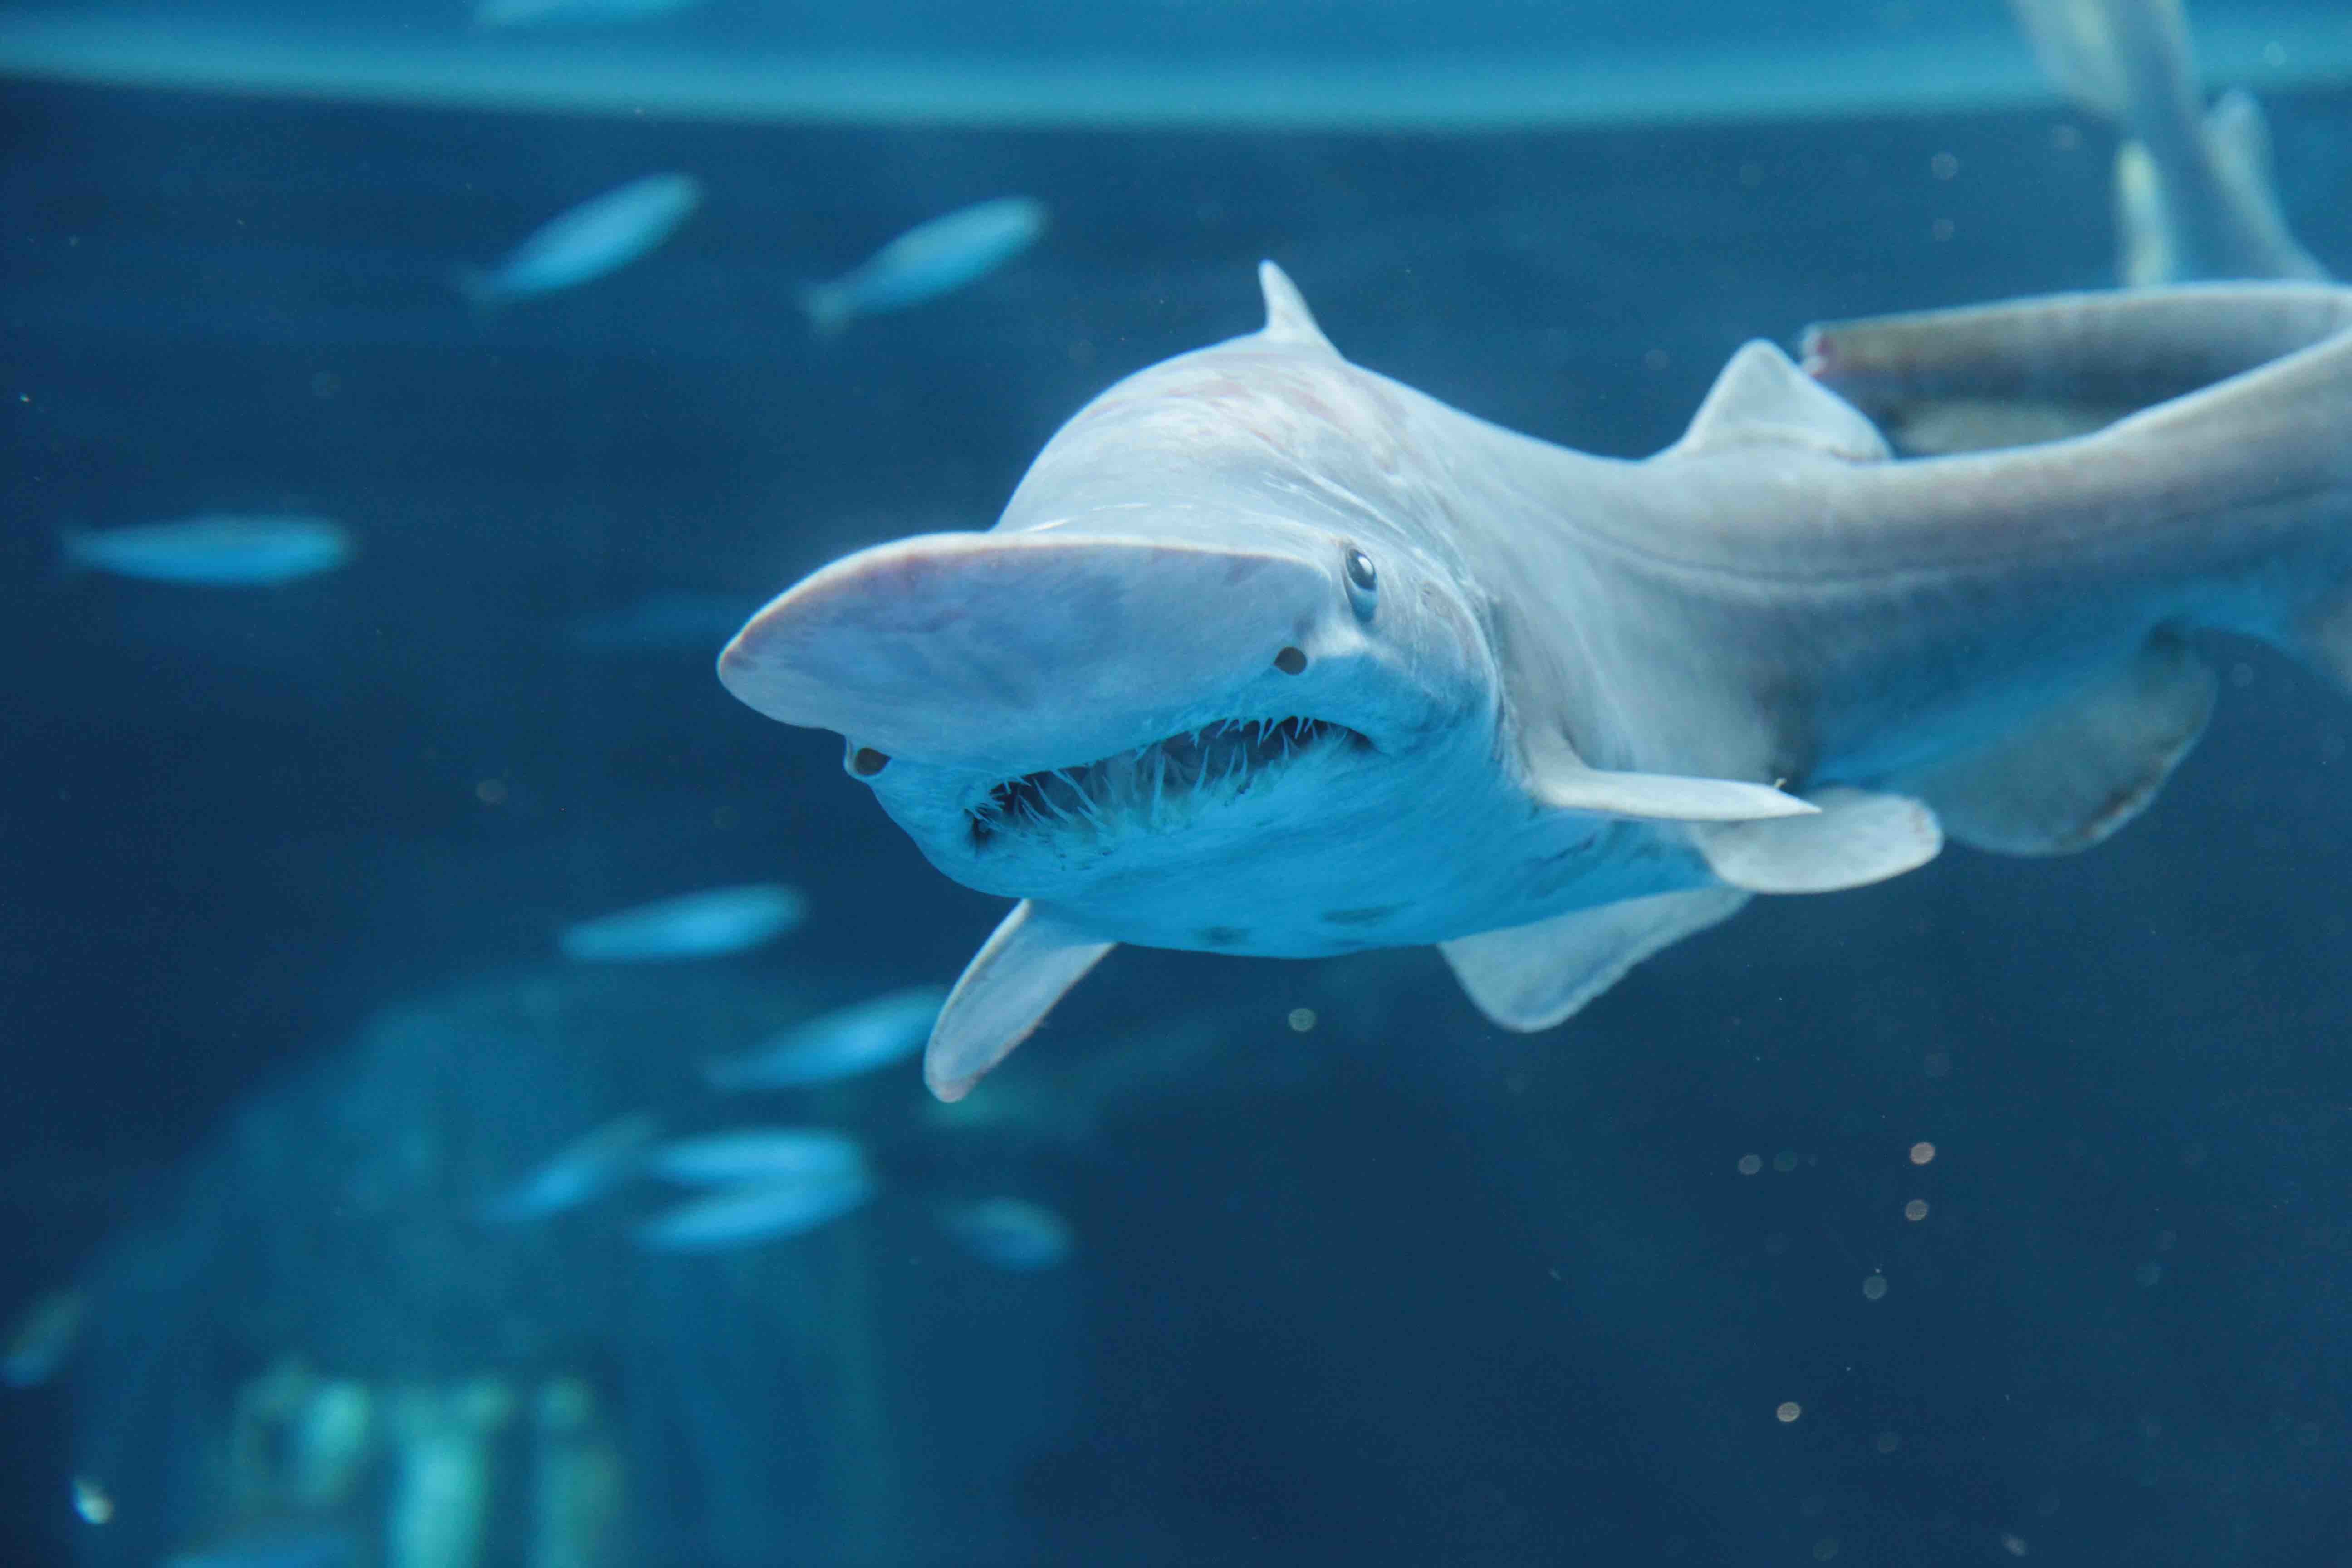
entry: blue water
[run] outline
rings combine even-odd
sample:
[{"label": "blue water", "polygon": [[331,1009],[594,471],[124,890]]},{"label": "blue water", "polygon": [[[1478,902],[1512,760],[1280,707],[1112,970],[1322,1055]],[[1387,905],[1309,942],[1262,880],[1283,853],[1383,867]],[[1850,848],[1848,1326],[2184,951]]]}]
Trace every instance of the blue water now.
[{"label": "blue water", "polygon": [[[2,395],[0,833],[0,1317],[53,1287],[84,1291],[84,1329],[53,1380],[0,1402],[0,1555],[12,1563],[532,1564],[1622,1564],[2352,1563],[2352,703],[2262,648],[2217,644],[2224,699],[2209,736],[2148,816],[2090,855],[2030,862],[1961,852],[1862,892],[1770,901],[1654,962],[1560,1032],[1515,1038],[1479,1020],[1427,950],[1291,964],[1122,950],[956,1114],[931,1106],[911,1065],[813,1090],[719,1098],[694,1069],[832,1005],[953,978],[1003,909],[941,879],[841,772],[838,740],[768,723],[718,687],[711,658],[740,613],[835,555],[902,533],[985,526],[1055,426],[1118,374],[1258,324],[1254,262],[1278,259],[1349,357],[1486,417],[1589,450],[1634,456],[1672,441],[1732,349],[1822,320],[2107,283],[2110,132],[2052,101],[1927,113],[1443,132],[944,126],[525,111],[12,79],[0,148]],[[730,1253],[654,1258],[628,1242],[657,1200],[639,1183],[530,1227],[485,1227],[481,1204],[572,1137],[646,1107],[681,1133],[760,1121],[846,1128],[867,1146],[878,1195],[832,1226]],[[1360,27],[1313,5],[1165,6],[1121,36],[1112,12],[803,8],[758,19],[713,1],[687,36],[1033,56],[1182,47],[1229,55],[1509,53],[1548,25],[1549,6],[1394,7]],[[347,569],[274,589],[200,591],[61,571],[54,532],[212,510],[328,514],[358,541]],[[1051,205],[1038,248],[962,292],[815,342],[794,298],[927,216],[1011,192]],[[577,200],[669,168],[698,175],[705,204],[668,245],[597,283],[482,316],[448,282]],[[769,879],[805,889],[810,920],[772,945],[684,965],[565,966],[563,924],[680,890]],[[2268,92],[2286,211],[2314,254],[2352,269],[2352,87]],[[1067,1220],[1067,1261],[1017,1274],[957,1248],[940,1207],[1003,1194]],[[471,1551],[401,1537],[426,1438],[464,1428],[483,1492]],[[1712,8],[1643,6],[1635,42],[1708,58]],[[364,1411],[344,1474],[318,1457],[333,1410]],[[1635,26],[1596,6],[1560,23],[1578,40]],[[586,1556],[532,1545],[566,1517]]]}]

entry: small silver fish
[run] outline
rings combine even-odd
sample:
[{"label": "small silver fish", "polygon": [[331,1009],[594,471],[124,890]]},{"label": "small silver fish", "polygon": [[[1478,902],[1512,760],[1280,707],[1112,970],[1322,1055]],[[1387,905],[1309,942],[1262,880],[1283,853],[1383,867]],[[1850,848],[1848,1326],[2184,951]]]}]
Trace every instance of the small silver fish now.
[{"label": "small silver fish", "polygon": [[67,531],[62,535],[64,561],[68,567],[96,570],[141,580],[201,586],[272,586],[336,569],[349,561],[353,543],[341,524],[319,516],[207,513],[175,521],[101,530]]},{"label": "small silver fish", "polygon": [[712,1087],[722,1089],[797,1087],[835,1081],[896,1064],[922,1049],[947,994],[945,987],[925,986],[897,991],[833,1011],[785,1031],[744,1054],[707,1063],[703,1074]]},{"label": "small silver fish", "polygon": [[1066,1221],[1050,1209],[1018,1197],[1000,1196],[943,1207],[939,1219],[949,1235],[979,1259],[1009,1272],[1037,1272],[1055,1268],[1066,1260],[1072,1247],[1072,1233]]},{"label": "small silver fish", "polygon": [[457,277],[458,287],[476,305],[487,307],[583,284],[606,275],[647,254],[669,238],[700,204],[701,183],[688,174],[667,173],[644,176],[573,207],[536,230],[500,262],[487,269],[464,269]]},{"label": "small silver fish", "polygon": [[646,1145],[660,1134],[658,1121],[647,1112],[634,1112],[602,1124],[569,1144],[484,1208],[483,1218],[490,1224],[515,1224],[542,1218],[577,1207],[604,1194],[634,1173],[642,1163]]},{"label": "small silver fish", "polygon": [[708,889],[646,903],[571,925],[558,938],[562,952],[575,962],[605,963],[656,962],[724,955],[744,951],[773,940],[794,929],[806,915],[806,900],[794,889],[778,884],[752,884]]},{"label": "small silver fish", "polygon": [[623,22],[662,16],[689,8],[700,0],[478,0],[472,17],[478,27],[501,27],[548,24]]},{"label": "small silver fish", "polygon": [[635,1238],[642,1248],[656,1251],[709,1251],[736,1247],[803,1234],[859,1207],[872,1196],[874,1183],[862,1163],[856,1169],[816,1179],[752,1184],[719,1188],[669,1209],[638,1229]]},{"label": "small silver fish", "polygon": [[803,288],[800,301],[818,336],[832,336],[857,317],[899,310],[937,298],[982,279],[1029,247],[1045,232],[1048,210],[1033,197],[1011,196],[982,203],[924,223],[888,243],[867,261],[838,279]]},{"label": "small silver fish", "polygon": [[48,1381],[69,1354],[85,1316],[86,1298],[80,1290],[69,1288],[46,1291],[32,1301],[19,1316],[0,1360],[0,1380],[16,1388],[31,1388]]},{"label": "small silver fish", "polygon": [[752,1128],[704,1134],[670,1141],[651,1152],[646,1167],[655,1174],[683,1184],[711,1185],[831,1179],[865,1170],[865,1158],[858,1142],[845,1133],[816,1128]]}]

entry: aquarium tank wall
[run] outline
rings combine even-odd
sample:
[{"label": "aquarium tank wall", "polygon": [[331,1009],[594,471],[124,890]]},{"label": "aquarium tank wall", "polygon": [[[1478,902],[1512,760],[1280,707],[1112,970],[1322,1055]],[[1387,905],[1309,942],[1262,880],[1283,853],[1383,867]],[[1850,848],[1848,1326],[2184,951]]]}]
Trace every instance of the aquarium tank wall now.
[{"label": "aquarium tank wall", "polygon": [[2352,13],[2315,0],[1844,0],[1814,4],[1064,0],[446,0],[432,5],[98,3],[0,5],[0,384],[5,412],[0,1106],[0,1561],[102,1568],[1020,1568],[1029,1564],[2352,1564]]}]

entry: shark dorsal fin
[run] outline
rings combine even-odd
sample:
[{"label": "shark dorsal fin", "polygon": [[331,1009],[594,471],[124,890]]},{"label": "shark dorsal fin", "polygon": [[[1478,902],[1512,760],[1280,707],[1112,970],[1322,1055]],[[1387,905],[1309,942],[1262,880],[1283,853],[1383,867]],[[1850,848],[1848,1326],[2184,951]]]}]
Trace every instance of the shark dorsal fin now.
[{"label": "shark dorsal fin", "polygon": [[1808,376],[1775,345],[1758,339],[1738,349],[1718,376],[1686,432],[1672,451],[1678,453],[1703,452],[1727,447],[1777,444],[1807,447],[1852,462],[1888,461],[1893,454],[1882,434],[1860,411]]},{"label": "shark dorsal fin", "polygon": [[1337,351],[1321,331],[1301,293],[1282,269],[1270,260],[1260,261],[1259,277],[1267,316],[1260,335],[1270,342],[1318,348],[1336,354]]}]

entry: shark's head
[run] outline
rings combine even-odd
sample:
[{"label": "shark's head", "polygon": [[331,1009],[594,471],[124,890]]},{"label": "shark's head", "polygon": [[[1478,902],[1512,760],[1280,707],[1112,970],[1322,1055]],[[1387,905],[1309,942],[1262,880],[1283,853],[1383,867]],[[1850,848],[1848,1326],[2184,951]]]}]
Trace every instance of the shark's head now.
[{"label": "shark's head", "polygon": [[[1270,953],[1309,954],[1445,935],[1441,911],[1409,908],[1412,889],[1444,877],[1447,801],[1491,776],[1500,700],[1485,608],[1451,552],[1439,485],[1418,474],[1398,389],[1346,364],[1322,337],[1287,279],[1267,266],[1265,330],[1130,376],[1076,415],[1041,454],[992,532],[919,536],[861,552],[817,572],[761,610],[722,654],[719,676],[734,695],[770,717],[844,735],[846,764],[943,872],[972,888],[1049,903],[1108,940]],[[1461,797],[1464,820],[1492,816]]]}]

